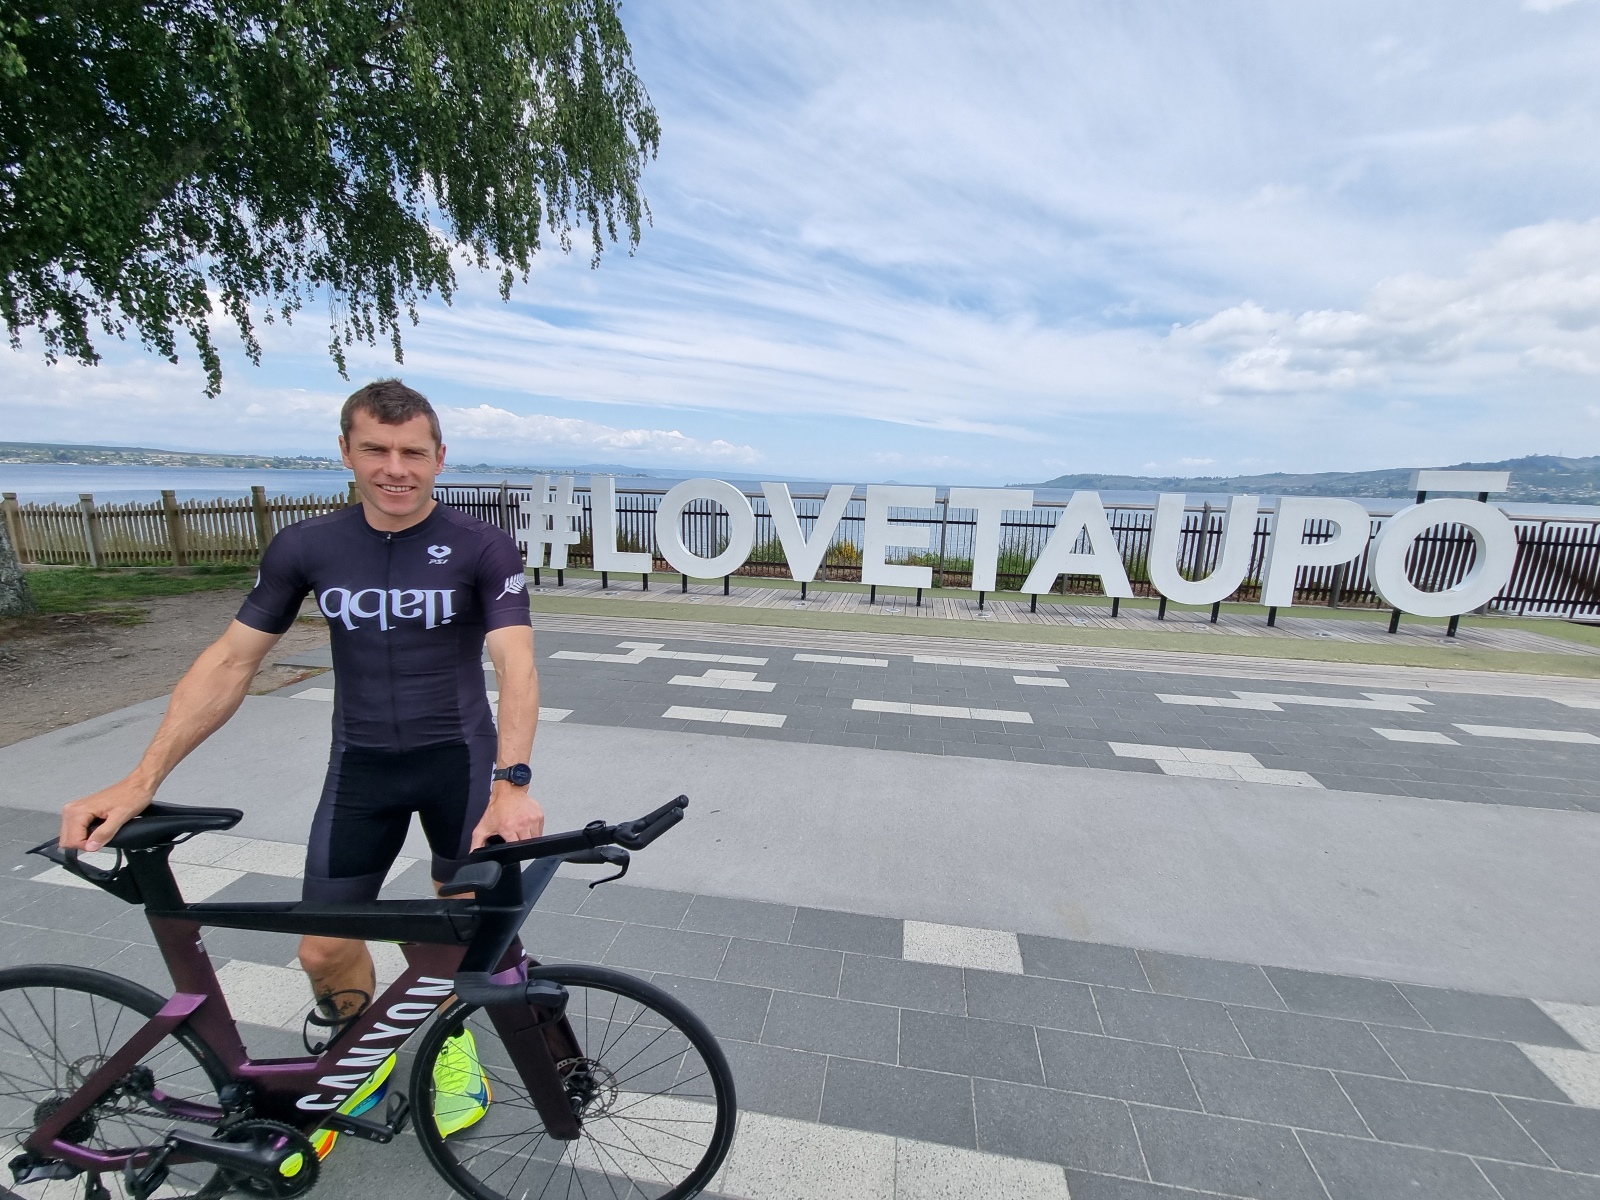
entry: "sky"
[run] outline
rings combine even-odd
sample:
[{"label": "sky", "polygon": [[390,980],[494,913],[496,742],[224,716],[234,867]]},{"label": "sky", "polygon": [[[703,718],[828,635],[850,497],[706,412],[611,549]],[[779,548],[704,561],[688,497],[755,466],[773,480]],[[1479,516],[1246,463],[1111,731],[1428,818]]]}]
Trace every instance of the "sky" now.
[{"label": "sky", "polygon": [[607,463],[749,477],[1005,484],[1080,472],[1202,475],[1432,465],[1600,449],[1600,0],[1458,0],[1401,4],[1340,0],[998,4],[630,0],[621,12],[664,133],[643,181],[654,219],[634,256],[616,247],[592,270],[582,236],[572,257],[551,247],[505,305],[493,279],[464,272],[453,305],[428,301],[397,368],[386,346],[352,355],[348,383],[325,356],[326,325],[309,310],[295,325],[264,328],[262,367],[229,353],[222,397],[208,401],[192,352],[174,367],[132,346],[107,345],[101,367],[45,366],[35,343],[0,352],[0,438],[252,452],[329,453],[341,398],[365,379],[397,374],[435,401],[456,461],[564,465]]}]

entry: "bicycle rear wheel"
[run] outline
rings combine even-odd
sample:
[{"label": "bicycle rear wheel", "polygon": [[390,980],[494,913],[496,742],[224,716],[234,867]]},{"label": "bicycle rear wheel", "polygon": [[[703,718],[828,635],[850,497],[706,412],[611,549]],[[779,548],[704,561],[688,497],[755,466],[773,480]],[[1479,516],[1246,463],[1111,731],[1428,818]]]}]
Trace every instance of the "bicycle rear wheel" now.
[{"label": "bicycle rear wheel", "polygon": [[[9,1159],[49,1110],[70,1095],[165,1003],[161,996],[130,981],[98,971],[63,965],[40,965],[0,970],[0,1135]],[[186,1027],[180,1027],[141,1059],[135,1072],[66,1129],[68,1139],[86,1148],[112,1153],[159,1145],[177,1122],[160,1110],[158,1096],[215,1106],[228,1074],[209,1047]],[[227,1188],[216,1167],[206,1164],[177,1165],[152,1199],[220,1196]],[[0,1195],[11,1194],[30,1200],[92,1195],[92,1177],[13,1184],[10,1171],[0,1161]],[[114,1171],[98,1177],[100,1185],[117,1200],[126,1195],[122,1174]]]},{"label": "bicycle rear wheel", "polygon": [[[430,1160],[449,1183],[470,1200],[496,1200],[587,1195],[615,1200],[683,1200],[698,1195],[718,1170],[732,1141],[736,1103],[733,1076],[713,1035],[695,1015],[668,993],[628,974],[597,967],[560,965],[530,969],[529,977],[557,982],[569,991],[566,1018],[583,1054],[558,1064],[569,1100],[581,1120],[581,1137],[569,1143],[550,1139],[486,1011],[457,1002],[434,1021],[419,1047],[411,1082],[417,1133]],[[465,1029],[472,1034],[489,1100],[480,1120],[447,1136],[438,1127],[447,1108],[440,1109],[435,1069],[449,1042]]]}]

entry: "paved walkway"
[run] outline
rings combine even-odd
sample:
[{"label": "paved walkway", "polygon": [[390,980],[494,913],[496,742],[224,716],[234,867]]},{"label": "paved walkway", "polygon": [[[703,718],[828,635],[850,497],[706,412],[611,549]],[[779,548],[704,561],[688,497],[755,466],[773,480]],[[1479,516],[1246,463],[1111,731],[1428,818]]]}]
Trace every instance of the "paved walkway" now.
[{"label": "paved walkway", "polygon": [[[554,885],[524,933],[544,958],[609,962],[669,986],[712,1023],[734,1060],[746,1117],[718,1193],[741,1200],[1044,1200],[1269,1200],[1600,1200],[1600,788],[1600,686],[1585,680],[537,613],[544,717],[532,765],[554,829],[637,814],[681,790],[693,798],[686,822],[635,861],[627,881],[589,892],[576,877]],[[125,772],[161,716],[159,699],[0,750],[0,962],[73,961],[162,987],[162,969],[140,914],[20,853],[54,830],[58,805]],[[327,752],[329,675],[246,701],[240,714],[172,775],[162,799],[242,807],[237,830],[195,838],[174,856],[188,898],[292,898]],[[306,993],[288,936],[212,930],[205,938],[257,1054],[294,1054]],[[323,1188],[355,1200],[429,1200],[446,1195],[409,1135],[387,1148],[345,1141],[327,1167]],[[395,896],[425,893],[424,845],[413,835],[389,887]]]},{"label": "paved walkway", "polygon": [[[1107,604],[1075,604],[1044,600],[1033,613],[1027,600],[1005,598],[1015,593],[988,596],[980,610],[975,594],[927,594],[919,607],[912,595],[892,595],[884,588],[874,606],[867,591],[812,589],[805,600],[791,587],[767,587],[745,580],[733,584],[730,595],[724,597],[721,583],[691,582],[686,593],[674,578],[654,576],[650,587],[642,590],[637,576],[613,575],[610,588],[602,588],[600,579],[569,576],[564,587],[556,587],[554,572],[542,571],[543,586],[529,588],[531,595],[620,598],[646,606],[660,604],[769,609],[894,616],[1013,625],[1070,626],[1137,632],[1178,632],[1209,635],[1380,644],[1438,645],[1445,642],[1446,626],[1403,620],[1398,633],[1388,634],[1386,613],[1366,618],[1317,617],[1312,607],[1281,610],[1275,626],[1269,628],[1265,614],[1227,609],[1214,625],[1207,610],[1169,608],[1166,620],[1158,620],[1156,609],[1124,605],[1114,619]],[[1461,643],[1488,649],[1534,653],[1600,655],[1600,648],[1523,629],[1468,624],[1457,634]]]}]

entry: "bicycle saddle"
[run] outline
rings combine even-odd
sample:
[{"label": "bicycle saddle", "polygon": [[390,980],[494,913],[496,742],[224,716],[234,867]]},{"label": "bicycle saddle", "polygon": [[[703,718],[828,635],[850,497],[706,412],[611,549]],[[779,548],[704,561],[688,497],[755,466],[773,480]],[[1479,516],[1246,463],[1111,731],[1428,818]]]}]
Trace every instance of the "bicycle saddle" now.
[{"label": "bicycle saddle", "polygon": [[184,835],[230,829],[242,819],[242,812],[236,809],[176,805],[160,803],[153,803],[138,816],[128,821],[107,844],[109,848],[123,850],[146,849],[176,840]]}]

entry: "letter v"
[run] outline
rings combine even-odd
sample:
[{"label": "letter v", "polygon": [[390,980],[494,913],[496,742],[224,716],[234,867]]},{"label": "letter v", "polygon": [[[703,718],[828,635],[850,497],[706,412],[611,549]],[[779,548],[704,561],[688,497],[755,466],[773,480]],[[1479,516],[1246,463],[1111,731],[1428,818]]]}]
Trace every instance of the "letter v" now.
[{"label": "letter v", "polygon": [[762,487],[775,528],[784,551],[792,579],[799,582],[813,581],[854,491],[853,485],[838,484],[830,487],[808,541],[803,535],[793,501],[785,483],[763,483]]}]

